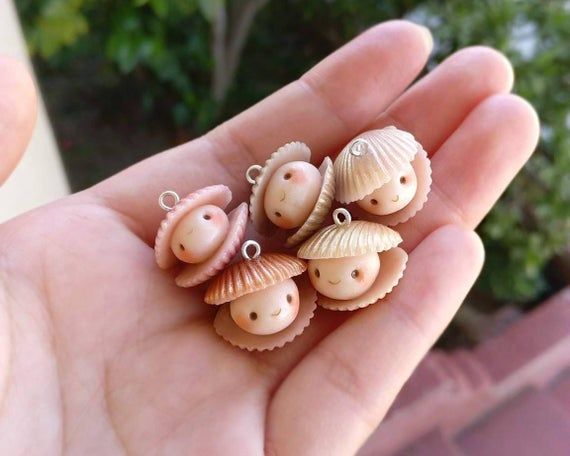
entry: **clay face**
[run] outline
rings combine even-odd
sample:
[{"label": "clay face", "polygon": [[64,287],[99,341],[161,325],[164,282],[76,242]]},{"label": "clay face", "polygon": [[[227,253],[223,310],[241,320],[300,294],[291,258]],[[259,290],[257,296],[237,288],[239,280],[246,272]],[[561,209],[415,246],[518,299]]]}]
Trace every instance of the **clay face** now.
[{"label": "clay face", "polygon": [[267,217],[277,226],[284,229],[291,229],[301,226],[309,216],[318,198],[322,183],[322,177],[317,168],[307,162],[295,161],[280,166],[271,178],[264,196],[264,207]]},{"label": "clay face", "polygon": [[416,194],[417,186],[417,176],[412,166],[408,164],[405,169],[392,178],[389,182],[385,184],[361,200],[356,203],[367,212],[377,215],[386,215],[394,213],[402,209],[409,204]]},{"label": "clay face", "polygon": [[418,181],[413,166],[409,164],[388,182],[359,201],[356,201],[358,205],[367,212],[377,215],[385,215],[392,214],[406,207],[415,196],[418,185]]},{"label": "clay face", "polygon": [[189,212],[177,225],[172,235],[170,245],[173,252],[178,259],[186,263],[200,263],[212,256],[221,245],[229,229],[229,221],[227,216],[221,208],[213,205],[204,205]]},{"label": "clay face", "polygon": [[317,291],[323,295],[333,299],[342,300],[346,300],[353,299],[365,293],[372,285],[378,276],[380,269],[380,260],[377,252],[372,252],[361,256],[337,258],[325,259],[314,259],[309,261],[308,266],[308,271],[311,282]]},{"label": "clay face", "polygon": [[231,317],[240,328],[249,333],[259,335],[265,335],[274,334],[288,327],[295,319],[299,310],[299,293],[295,283],[292,279],[288,279],[282,282],[265,289],[245,295],[231,302],[230,307],[230,311]]}]

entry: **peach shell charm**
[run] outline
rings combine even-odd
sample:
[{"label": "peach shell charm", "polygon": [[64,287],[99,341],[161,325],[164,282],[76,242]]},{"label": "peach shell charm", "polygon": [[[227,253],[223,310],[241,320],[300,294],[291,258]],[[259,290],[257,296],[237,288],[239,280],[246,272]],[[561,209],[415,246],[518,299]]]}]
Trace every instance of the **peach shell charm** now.
[{"label": "peach shell charm", "polygon": [[[272,233],[276,228],[267,216],[265,210],[265,202],[264,198],[272,177],[281,166],[291,162],[298,161],[310,163],[311,153],[309,148],[306,144],[299,142],[291,142],[281,147],[270,156],[263,166],[253,165],[246,171],[246,179],[253,185],[250,200],[250,216],[256,230],[261,234],[267,235]],[[291,247],[306,239],[321,227],[331,208],[335,191],[335,183],[332,159],[326,157],[319,168],[322,181],[320,190],[315,203],[309,215],[301,226],[297,228],[295,232],[287,238],[286,246]],[[256,177],[251,175],[257,171]]]},{"label": "peach shell charm", "polygon": [[340,202],[346,204],[362,200],[367,196],[376,191],[389,182],[411,165],[417,180],[417,186],[415,194],[409,203],[401,209],[387,215],[377,215],[370,213],[360,207],[354,206],[350,209],[357,218],[376,222],[391,226],[402,223],[410,219],[423,207],[427,200],[431,185],[431,170],[430,161],[426,152],[410,133],[400,130],[393,126],[377,130],[373,130],[365,132],[352,139],[343,149],[334,162],[334,169],[336,184],[336,199]]},{"label": "peach shell charm", "polygon": [[[159,204],[168,213],[159,228],[155,241],[155,256],[157,264],[163,269],[169,269],[181,263],[181,269],[175,280],[176,284],[181,287],[191,287],[201,284],[214,276],[228,264],[236,254],[243,239],[247,222],[247,204],[243,203],[233,210],[228,216],[229,228],[222,243],[207,260],[194,264],[188,264],[178,260],[171,248],[171,239],[178,224],[190,213],[197,208],[208,205],[216,206],[224,210],[232,199],[231,191],[225,185],[216,185],[200,189],[181,200],[175,192],[167,191],[160,195]],[[169,207],[165,202],[167,197],[173,198],[175,204]]]},{"label": "peach shell charm", "polygon": [[[323,277],[314,269],[314,264],[321,260],[333,260],[337,259],[351,261],[364,257],[372,253],[377,253],[379,257],[380,268],[376,278],[371,285],[360,294],[349,299],[334,299],[319,293],[318,298],[318,305],[330,310],[349,311],[368,306],[383,298],[392,291],[402,277],[406,266],[408,256],[404,250],[398,247],[402,240],[397,232],[385,226],[376,223],[365,221],[352,221],[350,214],[346,209],[340,208],[334,211],[333,216],[335,223],[322,229],[302,244],[298,252],[298,257],[309,260],[308,271],[312,281],[326,280],[334,286],[339,285],[343,288],[342,277],[334,277],[335,281],[330,281],[330,277]],[[341,271],[343,266],[339,264],[335,271]],[[345,220],[339,220],[342,214]],[[349,282],[345,287],[352,286]]]},{"label": "peach shell charm", "polygon": [[[226,269],[212,281],[208,288],[204,299],[206,303],[221,306],[216,315],[214,322],[214,328],[217,334],[234,346],[250,351],[258,351],[271,350],[281,347],[301,334],[308,325],[316,308],[316,293],[307,278],[302,276],[306,268],[305,262],[289,255],[278,253],[270,253],[261,255],[259,245],[254,241],[247,241],[242,247],[243,260],[232,265]],[[296,316],[292,322],[278,332],[267,334],[256,334],[245,330],[232,319],[232,304],[238,300],[280,286],[293,278],[298,292],[298,310]],[[263,303],[260,313],[266,313],[272,302]],[[251,258],[247,253],[247,249],[252,246],[256,248],[255,254]],[[263,323],[263,319],[268,315],[260,315],[259,320]],[[286,302],[291,302],[288,298]]]}]

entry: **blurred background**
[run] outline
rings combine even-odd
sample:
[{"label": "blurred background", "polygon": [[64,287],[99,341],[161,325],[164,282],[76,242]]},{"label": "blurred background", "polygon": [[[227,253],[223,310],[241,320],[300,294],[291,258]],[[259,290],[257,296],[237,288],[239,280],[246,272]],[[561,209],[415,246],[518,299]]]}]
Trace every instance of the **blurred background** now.
[{"label": "blurred background", "polygon": [[537,152],[478,230],[486,245],[487,257],[484,272],[465,306],[439,344],[443,346],[472,345],[570,282],[570,1],[471,0],[465,1],[405,0],[231,0],[15,0],[17,8],[72,190],[81,190],[147,156],[190,139],[239,112],[302,74],[305,70],[369,26],[388,19],[403,17],[430,27],[435,37],[435,46],[427,71],[460,47],[483,43],[501,50],[512,60],[516,74],[515,91],[534,104],[542,120],[541,140]]},{"label": "blurred background", "polygon": [[[360,454],[526,456],[568,456],[570,447],[570,0],[173,0],[0,0],[0,50],[25,58],[30,55],[57,141],[56,146],[43,108],[26,157],[0,193],[0,219],[24,208],[22,198],[32,195],[36,205],[68,192],[67,183],[77,192],[147,156],[196,137],[293,80],[331,52],[376,22],[403,17],[430,27],[436,43],[426,72],[459,48],[476,44],[490,45],[505,53],[515,66],[515,91],[533,103],[542,121],[539,149],[477,230],[485,242],[487,257],[482,275],[447,331],[412,375],[391,410]],[[26,39],[20,36],[17,15]],[[60,155],[68,178],[61,172]]]}]

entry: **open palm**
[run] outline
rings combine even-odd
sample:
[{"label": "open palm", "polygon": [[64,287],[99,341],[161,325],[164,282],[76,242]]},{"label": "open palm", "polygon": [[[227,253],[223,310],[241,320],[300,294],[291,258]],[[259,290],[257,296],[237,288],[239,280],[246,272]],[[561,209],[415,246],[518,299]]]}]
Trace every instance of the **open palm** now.
[{"label": "open palm", "polygon": [[[121,454],[349,454],[355,452],[377,426],[406,379],[452,317],[479,272],[484,257],[481,244],[473,230],[529,156],[537,141],[538,121],[530,105],[510,93],[513,74],[506,59],[486,47],[461,50],[408,89],[425,64],[432,45],[427,29],[399,20],[370,29],[279,92],[197,140],[148,159],[90,189],[61,200],[0,225],[0,454]],[[296,139],[309,144],[316,162],[336,152],[359,131],[393,124],[414,134],[431,156],[434,182],[428,204],[414,219],[399,228],[410,258],[406,274],[394,292],[378,304],[349,315],[319,310],[308,330],[291,344],[272,352],[250,353],[234,348],[215,335],[211,325],[215,310],[201,303],[201,291],[176,288],[171,275],[155,266],[152,246],[155,233],[163,214],[156,202],[161,191],[171,189],[182,195],[207,185],[225,182],[234,192],[233,206],[249,195],[244,173],[249,164],[263,162],[276,147]],[[0,174],[7,175],[22,152],[33,121],[33,89],[20,66],[3,59],[0,74]]]}]

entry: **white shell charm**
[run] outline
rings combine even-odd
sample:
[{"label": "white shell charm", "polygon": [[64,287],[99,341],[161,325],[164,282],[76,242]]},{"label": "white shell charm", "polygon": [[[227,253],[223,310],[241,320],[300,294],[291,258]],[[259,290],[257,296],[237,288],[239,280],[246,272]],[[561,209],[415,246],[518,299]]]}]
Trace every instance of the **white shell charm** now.
[{"label": "white shell charm", "polygon": [[431,167],[426,152],[411,134],[391,126],[380,130],[372,130],[360,134],[345,146],[335,161],[336,199],[342,203],[355,203],[359,206],[351,208],[359,218],[392,226],[403,222],[414,216],[425,205],[431,184]]}]

